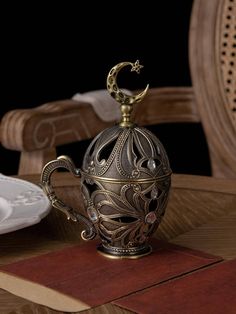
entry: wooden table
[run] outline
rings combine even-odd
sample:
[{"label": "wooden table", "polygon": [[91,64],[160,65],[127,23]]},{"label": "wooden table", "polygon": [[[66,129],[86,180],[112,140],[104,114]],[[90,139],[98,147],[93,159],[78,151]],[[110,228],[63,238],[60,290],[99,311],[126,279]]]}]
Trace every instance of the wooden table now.
[{"label": "wooden table", "polygon": [[[170,198],[165,216],[160,226],[155,235],[159,239],[167,240],[173,243],[221,256],[225,259],[232,259],[236,257],[236,181],[197,176],[183,175],[173,175],[172,188]],[[0,265],[2,265],[69,246],[73,243],[77,243],[81,242],[80,235],[81,229],[79,225],[72,222],[68,222],[62,213],[53,210],[49,215],[38,224],[24,229],[0,236]],[[54,175],[54,184],[57,192],[65,202],[83,211],[82,201],[80,194],[80,180],[72,177],[67,173],[58,173]],[[61,313],[33,303],[4,291],[0,289],[0,313]],[[93,309],[86,311],[86,313],[131,313],[111,304],[106,304]],[[35,183],[39,181],[39,176],[35,175],[29,175],[22,178]]]}]

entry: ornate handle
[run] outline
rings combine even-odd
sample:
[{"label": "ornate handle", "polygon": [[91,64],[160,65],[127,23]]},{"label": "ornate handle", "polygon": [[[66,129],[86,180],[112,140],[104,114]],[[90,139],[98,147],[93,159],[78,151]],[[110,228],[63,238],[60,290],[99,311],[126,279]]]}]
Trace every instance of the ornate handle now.
[{"label": "ornate handle", "polygon": [[47,196],[51,202],[52,206],[66,214],[68,220],[70,219],[74,221],[80,221],[86,225],[86,229],[81,232],[81,236],[83,240],[91,240],[95,237],[96,233],[95,229],[93,225],[87,218],[73,210],[73,209],[65,204],[59,199],[57,197],[51,184],[51,176],[54,171],[59,168],[65,168],[77,177],[80,177],[80,169],[76,168],[72,160],[67,156],[61,156],[54,160],[48,162],[44,167],[42,171],[41,178],[41,186]]}]

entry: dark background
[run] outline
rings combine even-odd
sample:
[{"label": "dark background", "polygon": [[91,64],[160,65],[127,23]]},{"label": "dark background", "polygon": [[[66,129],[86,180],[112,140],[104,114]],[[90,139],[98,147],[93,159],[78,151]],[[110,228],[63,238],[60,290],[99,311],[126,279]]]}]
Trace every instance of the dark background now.
[{"label": "dark background", "polygon": [[[69,98],[77,92],[84,92],[95,89],[103,89],[108,71],[118,62],[127,61],[133,62],[137,59],[145,66],[140,76],[128,74],[123,75],[119,84],[130,89],[143,88],[148,81],[150,87],[171,86],[191,86],[191,81],[188,62],[188,33],[192,0],[171,0],[151,2],[145,1],[124,3],[120,2],[88,2],[69,4],[55,2],[52,6],[29,4],[24,10],[22,3],[2,10],[1,35],[1,95],[0,118],[7,111],[18,108],[30,108],[54,100]],[[200,124],[175,124],[173,125],[161,125],[151,128],[165,146],[174,172],[210,175],[209,160],[204,136]],[[0,147],[0,172],[7,174],[16,174],[18,165],[19,153],[7,151]],[[76,163],[80,163],[88,142],[62,147],[58,153],[67,153],[76,159]]]}]

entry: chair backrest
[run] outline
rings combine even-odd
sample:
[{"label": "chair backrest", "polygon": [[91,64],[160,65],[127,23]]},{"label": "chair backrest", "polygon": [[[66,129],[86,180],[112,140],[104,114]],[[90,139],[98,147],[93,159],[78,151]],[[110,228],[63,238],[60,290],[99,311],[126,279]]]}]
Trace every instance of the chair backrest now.
[{"label": "chair backrest", "polygon": [[189,49],[191,73],[195,96],[195,99],[208,142],[212,166],[213,176],[220,177],[236,178],[236,0],[195,0],[193,6],[190,29],[190,42]]}]

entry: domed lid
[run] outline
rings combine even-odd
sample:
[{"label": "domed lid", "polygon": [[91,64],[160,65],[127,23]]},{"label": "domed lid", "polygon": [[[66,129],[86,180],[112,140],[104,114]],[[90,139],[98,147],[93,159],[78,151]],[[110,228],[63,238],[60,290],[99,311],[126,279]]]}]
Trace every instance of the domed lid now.
[{"label": "domed lid", "polygon": [[117,75],[120,69],[127,65],[131,65],[131,71],[135,71],[139,73],[141,66],[137,60],[135,63],[126,62],[120,63],[111,69],[107,78],[107,88],[112,97],[116,99],[121,105],[122,118],[119,124],[103,131],[95,137],[88,148],[84,157],[83,165],[81,170],[86,175],[99,177],[108,180],[153,180],[165,176],[170,175],[171,171],[167,155],[162,145],[155,135],[143,127],[139,127],[133,124],[131,120],[131,115],[133,103],[141,101],[145,95],[148,89],[148,84],[144,91],[137,95],[127,95],[122,92],[117,85],[116,80]]},{"label": "domed lid", "polygon": [[125,128],[118,125],[104,130],[92,141],[86,152],[82,168],[82,171],[88,174],[95,176],[117,179],[152,179],[164,176],[169,175],[171,171],[166,153],[163,146],[154,134],[142,127],[133,127]]}]

